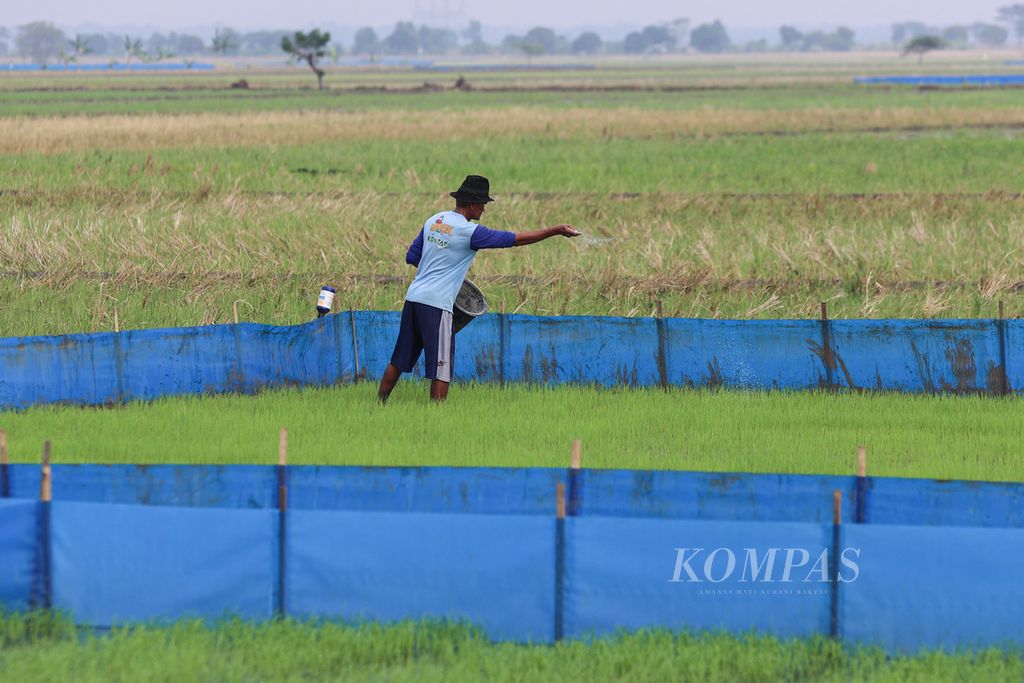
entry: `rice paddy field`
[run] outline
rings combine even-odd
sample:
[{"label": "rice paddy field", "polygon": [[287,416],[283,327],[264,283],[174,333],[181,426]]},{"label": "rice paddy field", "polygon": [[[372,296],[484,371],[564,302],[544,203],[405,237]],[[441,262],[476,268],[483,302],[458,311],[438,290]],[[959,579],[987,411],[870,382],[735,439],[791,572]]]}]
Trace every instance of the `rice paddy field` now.
[{"label": "rice paddy field", "polygon": [[46,406],[17,413],[0,413],[0,428],[6,429],[12,460],[37,463],[44,439],[52,441],[55,462],[275,464],[279,426],[288,428],[290,464],[417,466],[567,467],[573,439],[582,440],[585,466],[599,468],[847,474],[855,473],[857,445],[868,447],[870,473],[879,476],[1018,481],[1022,478],[1020,434],[1024,433],[1024,416],[1015,398],[735,391],[516,387],[491,385],[456,385],[445,405],[426,405],[428,383],[416,381],[401,383],[386,406],[378,405],[373,381],[339,388],[272,391],[253,396],[185,397],[109,409]]},{"label": "rice paddy field", "polygon": [[[786,58],[619,62],[581,71],[469,72],[472,91],[452,91],[455,73],[350,69],[328,74],[329,91],[317,92],[301,70],[162,75],[0,74],[0,333],[13,336],[112,329],[115,308],[125,329],[227,322],[237,300],[243,319],[288,325],[309,317],[310,298],[323,283],[336,285],[341,308],[396,308],[411,274],[402,256],[424,217],[449,204],[447,194],[469,170],[492,177],[494,202],[482,221],[491,227],[517,230],[568,221],[593,238],[480,256],[473,271],[496,309],[537,314],[650,315],[659,299],[671,316],[747,318],[808,317],[826,300],[834,317],[987,317],[1002,299],[1010,316],[1024,312],[1022,185],[1024,107],[1014,89],[927,89],[854,85],[853,75],[916,70],[898,58],[852,57],[846,59]],[[923,71],[965,73],[993,68],[975,58],[940,56]],[[244,75],[252,87],[232,90],[227,84]]]},{"label": "rice paddy field", "polygon": [[[660,302],[667,317],[814,318],[824,300],[833,318],[995,317],[1000,300],[1011,318],[1024,315],[1024,104],[1017,89],[863,86],[852,83],[860,75],[1019,73],[1005,55],[943,52],[919,65],[890,54],[746,56],[610,59],[584,69],[466,70],[470,90],[452,89],[460,71],[330,67],[323,93],[309,72],[223,63],[214,72],[159,74],[0,73],[0,337],[127,329],[201,325],[241,320],[287,325],[309,320],[320,285],[335,285],[338,309],[398,309],[412,273],[403,256],[425,217],[451,204],[448,195],[468,172],[487,175],[496,199],[480,222],[495,229],[524,230],[565,222],[580,228],[583,238],[479,255],[470,275],[486,292],[493,310],[533,314],[651,316]],[[289,461],[296,464],[566,466],[571,440],[581,438],[587,467],[851,474],[857,445],[867,445],[870,475],[1024,481],[1024,421],[1017,398],[810,393],[469,386],[456,384],[446,406],[427,405],[425,384],[402,383],[386,407],[376,404],[374,383],[237,396],[169,399],[108,409],[45,407],[0,414],[14,461],[33,462],[48,438],[56,462],[274,463],[278,427],[289,428]],[[0,619],[0,680],[710,680],[1022,680],[1020,652],[926,653],[905,659],[820,641],[651,632],[552,647],[490,644],[468,627],[439,624],[359,625],[297,623],[145,626],[96,637],[75,632],[63,616],[27,615]],[[249,89],[228,87],[244,77]]]}]

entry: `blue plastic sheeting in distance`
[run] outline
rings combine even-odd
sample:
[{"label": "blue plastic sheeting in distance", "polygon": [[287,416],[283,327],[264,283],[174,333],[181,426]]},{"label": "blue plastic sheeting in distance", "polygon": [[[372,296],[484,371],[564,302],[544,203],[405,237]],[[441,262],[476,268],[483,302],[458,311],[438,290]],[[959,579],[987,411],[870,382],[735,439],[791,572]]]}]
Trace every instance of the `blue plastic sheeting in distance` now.
[{"label": "blue plastic sheeting in distance", "polygon": [[0,499],[0,581],[0,609],[16,610],[28,607],[31,595],[34,571],[38,504],[33,500]]},{"label": "blue plastic sheeting in distance", "polygon": [[120,343],[118,335],[107,333],[96,333],[61,336],[0,339],[0,406],[19,408],[31,405],[63,402],[97,404],[112,403],[120,399],[117,378],[121,376],[114,350],[115,343]]},{"label": "blue plastic sheeting in distance", "polygon": [[213,64],[205,63],[152,63],[118,64],[89,63],[83,64],[17,64],[11,63],[5,66],[0,66],[0,72],[5,70],[22,72],[31,71],[66,71],[70,72],[85,71],[93,72],[98,71],[166,71],[211,70],[215,68]]},{"label": "blue plastic sheeting in distance", "polygon": [[353,348],[350,323],[337,314],[304,325],[283,327],[247,324],[42,337],[0,339],[0,406],[14,408],[46,403],[109,404],[127,400],[148,400],[168,395],[237,392],[252,392],[265,387],[325,385],[353,379]]},{"label": "blue plastic sheeting in distance", "polygon": [[[639,386],[722,386],[745,389],[796,389],[831,388],[996,394],[1024,388],[1024,321],[944,320],[833,321],[791,320],[736,321],[603,317],[553,317],[490,315],[478,319],[458,335],[455,342],[455,374],[457,381],[597,384]],[[302,325],[283,327],[247,324],[0,340],[0,408],[20,408],[44,403],[105,404],[183,394],[250,393],[266,387],[322,386],[352,381],[357,376],[376,379],[389,363],[401,315],[395,311],[340,312]],[[422,374],[422,361],[414,371]]]},{"label": "blue plastic sheeting in distance", "polygon": [[[351,325],[354,316],[355,333],[358,343],[358,352],[361,377],[379,378],[390,361],[399,329],[401,313],[396,311],[358,311],[354,313],[339,313],[332,317],[345,318],[345,323]],[[422,354],[413,372],[422,377]],[[456,351],[458,354],[462,333],[456,336]],[[456,356],[455,367],[460,368],[459,356]],[[457,368],[456,373],[461,372]]]},{"label": "blue plastic sheeting in distance", "polygon": [[827,566],[814,568],[831,546],[831,526],[811,524],[685,521],[653,519],[571,518],[566,520],[566,554],[565,621],[567,638],[610,634],[620,629],[632,630],[653,627],[694,630],[712,629],[746,633],[752,629],[786,638],[828,633],[830,596]]},{"label": "blue plastic sheeting in distance", "polygon": [[1024,74],[988,74],[986,75],[928,76],[884,76],[860,77],[855,79],[855,83],[862,84],[877,84],[900,85],[929,86],[1015,86],[1024,85]]},{"label": "blue plastic sheeting in distance", "polygon": [[1024,626],[1024,581],[1020,578],[1024,561],[1024,529],[988,529],[848,525],[843,527],[844,545],[860,549],[859,577],[841,588],[842,635],[845,640],[881,646],[891,652],[911,653],[924,648],[956,649],[1021,643]]},{"label": "blue plastic sheeting in distance", "polygon": [[1000,392],[1002,383],[998,322],[990,320],[939,320],[917,321],[863,320],[832,320],[830,333],[835,357],[835,385],[855,389],[869,389],[935,393],[939,391],[961,393]]},{"label": "blue plastic sheeting in distance", "polygon": [[656,323],[653,318],[601,318],[598,325],[593,318],[518,316],[510,327],[507,342],[508,367],[505,381],[552,383],[595,383],[607,386],[617,385],[644,386],[656,385],[659,381],[657,358],[658,341]]},{"label": "blue plastic sheeting in distance", "polygon": [[815,348],[820,349],[822,340],[821,323],[808,320],[739,321],[721,320],[669,319],[665,321],[667,328],[668,380],[670,384],[688,386],[721,386],[750,389],[813,389],[827,384],[825,368]]},{"label": "blue plastic sheeting in distance", "polygon": [[286,605],[289,615],[388,621],[428,618],[466,619],[482,627],[491,639],[546,642],[553,638],[554,600],[555,520],[525,516],[320,512],[297,510],[289,512]]},{"label": "blue plastic sheeting in distance", "polygon": [[565,481],[566,470],[549,468],[429,468],[309,467],[288,468],[289,502],[291,509],[380,511],[385,512],[408,512],[554,516],[556,512],[556,491],[558,483]]},{"label": "blue plastic sheeting in distance", "polygon": [[216,619],[229,614],[254,619],[268,619],[273,611],[277,554],[277,513],[270,511],[156,507],[64,502],[52,502],[53,583],[54,607],[71,611],[78,623],[94,626],[112,626],[120,623],[193,617]]}]

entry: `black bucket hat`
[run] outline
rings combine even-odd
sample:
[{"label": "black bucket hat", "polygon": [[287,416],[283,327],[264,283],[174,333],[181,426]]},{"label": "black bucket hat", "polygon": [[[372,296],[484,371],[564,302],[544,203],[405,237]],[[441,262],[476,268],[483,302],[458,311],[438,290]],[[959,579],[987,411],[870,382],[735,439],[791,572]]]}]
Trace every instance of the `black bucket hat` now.
[{"label": "black bucket hat", "polygon": [[495,201],[489,195],[489,182],[487,178],[477,175],[468,175],[463,182],[457,191],[450,193],[450,196],[456,199],[456,201],[468,204],[481,204]]}]

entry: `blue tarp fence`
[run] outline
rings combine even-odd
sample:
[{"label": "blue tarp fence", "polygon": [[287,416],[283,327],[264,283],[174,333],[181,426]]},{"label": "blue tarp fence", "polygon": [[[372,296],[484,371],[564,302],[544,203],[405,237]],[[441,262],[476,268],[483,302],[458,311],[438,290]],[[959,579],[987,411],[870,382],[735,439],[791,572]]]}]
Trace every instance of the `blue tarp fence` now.
[{"label": "blue tarp fence", "polygon": [[151,71],[196,71],[201,70],[205,71],[214,70],[215,66],[209,63],[187,63],[183,62],[175,63],[168,62],[158,63],[135,63],[131,64],[113,63],[56,63],[52,64],[20,63],[11,62],[5,65],[0,65],[0,71],[32,72],[39,71],[77,72],[132,71],[146,72]]},{"label": "blue tarp fence", "polygon": [[859,84],[958,87],[966,86],[983,87],[999,87],[1020,86],[1024,85],[1024,74],[975,74],[973,75],[930,75],[876,76],[855,78],[855,83]]},{"label": "blue tarp fence", "polygon": [[[546,317],[495,314],[481,317],[456,336],[455,381],[652,386],[719,386],[747,389],[817,389],[1000,394],[1019,392],[1024,388],[1024,320],[762,320],[749,321],[599,317]],[[401,317],[397,311],[344,312],[296,326],[273,326],[249,323],[200,327],[0,339],[0,409],[55,403],[100,405],[172,395],[233,392],[250,393],[268,387],[329,385],[380,375],[389,361]]]},{"label": "blue tarp fence", "polygon": [[[278,615],[388,621],[409,618],[451,618],[474,622],[495,640],[549,642],[643,628],[751,630],[783,636],[827,635],[904,654],[921,649],[1024,645],[1024,588],[1018,573],[1024,562],[1024,484],[832,476],[529,468],[369,468],[347,467],[55,465],[52,478],[53,502],[36,502],[41,477],[37,466],[11,464],[4,473],[10,498],[0,499],[0,603],[9,610],[51,606],[69,610],[82,625],[105,627],[132,622],[235,615],[258,620]],[[840,524],[832,518],[835,491],[841,495]],[[563,490],[564,515],[558,514],[558,490]]]}]

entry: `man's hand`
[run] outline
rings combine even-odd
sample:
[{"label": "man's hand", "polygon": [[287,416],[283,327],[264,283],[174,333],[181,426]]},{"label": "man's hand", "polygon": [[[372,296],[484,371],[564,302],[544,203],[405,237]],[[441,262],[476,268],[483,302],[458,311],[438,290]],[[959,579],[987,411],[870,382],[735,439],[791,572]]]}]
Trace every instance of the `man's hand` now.
[{"label": "man's hand", "polygon": [[562,224],[553,227],[552,230],[557,231],[556,234],[558,234],[568,238],[579,236],[581,233],[573,228],[571,225],[566,224]]}]

